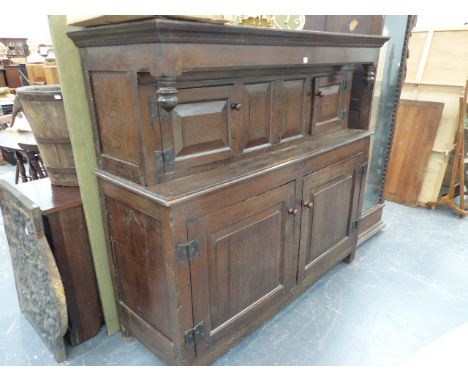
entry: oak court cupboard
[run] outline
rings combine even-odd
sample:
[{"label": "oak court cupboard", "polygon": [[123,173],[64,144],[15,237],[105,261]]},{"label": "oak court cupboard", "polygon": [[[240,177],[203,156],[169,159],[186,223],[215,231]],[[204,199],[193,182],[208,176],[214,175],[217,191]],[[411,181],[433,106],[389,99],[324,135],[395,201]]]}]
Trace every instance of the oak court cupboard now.
[{"label": "oak court cupboard", "polygon": [[286,31],[157,19],[75,30],[68,33],[80,50],[92,113],[99,167],[95,172],[99,180],[121,328],[124,335],[135,337],[168,364],[208,364],[269,318],[339,262],[354,257],[366,173],[370,133],[368,129],[370,108],[379,47],[388,39],[380,36],[304,31]]}]

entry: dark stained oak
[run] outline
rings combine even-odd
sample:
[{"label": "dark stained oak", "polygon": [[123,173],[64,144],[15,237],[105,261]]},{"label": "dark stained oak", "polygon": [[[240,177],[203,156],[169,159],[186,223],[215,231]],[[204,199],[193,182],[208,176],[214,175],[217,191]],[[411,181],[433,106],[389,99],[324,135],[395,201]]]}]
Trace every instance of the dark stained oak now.
[{"label": "dark stained oak", "polygon": [[351,73],[345,73],[331,76],[321,77],[315,78],[314,83],[313,104],[314,110],[312,124],[312,132],[317,133],[325,130],[344,129],[347,127],[347,115],[349,112],[349,106],[351,90]]},{"label": "dark stained oak", "polygon": [[22,193],[38,205],[43,215],[47,215],[81,205],[82,204],[81,199],[80,192],[78,187],[68,187],[54,186],[51,184],[49,179],[41,179],[33,182],[28,182],[16,185],[16,188]]},{"label": "dark stained oak", "polygon": [[194,22],[157,19],[106,26],[74,30],[67,33],[78,47],[152,43],[200,43],[219,44],[224,43],[240,45],[290,45],[358,47],[368,46],[373,47],[379,47],[389,38],[377,35],[357,34],[352,36],[347,33],[335,33],[316,31],[292,31],[274,30],[270,28],[254,28],[242,26],[228,26]]},{"label": "dark stained oak", "polygon": [[360,180],[363,175],[359,170],[365,156],[361,153],[334,165],[306,176],[303,183],[302,206],[301,241],[299,259],[299,274],[298,278],[300,281],[314,273],[314,262],[322,256],[330,256],[331,252],[342,252],[347,250],[352,251],[357,235],[357,226],[353,225],[359,220],[357,205],[360,192]]},{"label": "dark stained oak", "polygon": [[171,339],[170,327],[167,314],[168,306],[168,293],[166,275],[162,250],[161,227],[160,221],[133,209],[111,198],[107,198],[107,205],[110,239],[117,271],[120,276],[118,280],[118,288],[122,302],[137,315],[141,317],[167,338]]},{"label": "dark stained oak", "polygon": [[134,336],[165,362],[176,365],[209,364],[305,290],[341,260],[353,258],[356,246],[370,136],[368,121],[378,49],[387,39],[380,36],[301,31],[297,32],[174,21],[159,19],[72,31],[69,35],[80,49],[93,120],[96,151],[100,160],[95,173],[99,181],[111,268],[123,336]]},{"label": "dark stained oak", "polygon": [[204,321],[206,334],[196,345],[196,356],[202,356],[210,351],[210,347],[221,341],[227,336],[232,336],[243,325],[253,318],[267,305],[274,305],[288,296],[287,292],[295,283],[295,271],[291,265],[294,247],[291,239],[295,218],[286,211],[294,204],[294,184],[290,183],[284,186],[255,197],[218,212],[187,223],[189,239],[198,238],[200,242],[200,255],[190,261],[193,309],[195,322]]}]

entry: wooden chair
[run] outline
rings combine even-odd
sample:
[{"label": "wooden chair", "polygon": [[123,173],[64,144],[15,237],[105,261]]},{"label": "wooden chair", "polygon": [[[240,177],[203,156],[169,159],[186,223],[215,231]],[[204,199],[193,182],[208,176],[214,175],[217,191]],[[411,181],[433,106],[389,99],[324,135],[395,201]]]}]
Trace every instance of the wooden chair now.
[{"label": "wooden chair", "polygon": [[37,145],[18,143],[18,145],[22,150],[22,151],[26,156],[28,161],[29,167],[29,173],[31,177],[31,180],[35,180],[45,178],[48,176],[40,155],[39,150]]},{"label": "wooden chair", "polygon": [[26,171],[24,165],[25,159],[20,151],[16,150],[15,149],[14,154],[14,155],[16,159],[16,167],[15,180],[15,184],[18,184],[20,179],[24,182],[28,182],[30,180],[26,174]]}]

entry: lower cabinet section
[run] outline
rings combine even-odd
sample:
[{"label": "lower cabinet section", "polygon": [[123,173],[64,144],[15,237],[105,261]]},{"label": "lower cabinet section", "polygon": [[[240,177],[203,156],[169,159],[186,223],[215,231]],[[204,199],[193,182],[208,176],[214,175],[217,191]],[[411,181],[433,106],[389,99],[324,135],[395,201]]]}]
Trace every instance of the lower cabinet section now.
[{"label": "lower cabinet section", "polygon": [[[144,188],[139,194],[127,186],[101,182],[107,213],[107,227],[115,276],[115,284],[119,300],[121,325],[124,334],[136,337],[167,363],[176,364],[206,364],[211,362],[270,317],[340,261],[354,254],[357,238],[357,223],[361,208],[362,190],[365,176],[368,141],[362,141],[352,146],[345,147],[333,157],[327,154],[301,165],[291,164],[289,181],[258,193],[260,181],[267,184],[276,179],[286,179],[287,169],[272,170],[266,177],[249,177],[242,185],[244,198],[238,203],[230,203],[239,185],[228,185],[172,205],[158,204]],[[206,203],[215,200],[217,208]]]}]

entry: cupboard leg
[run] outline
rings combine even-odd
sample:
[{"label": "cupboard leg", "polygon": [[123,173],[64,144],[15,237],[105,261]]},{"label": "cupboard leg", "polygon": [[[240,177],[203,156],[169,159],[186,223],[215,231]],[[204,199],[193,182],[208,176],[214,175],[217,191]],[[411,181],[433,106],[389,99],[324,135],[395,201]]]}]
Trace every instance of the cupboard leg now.
[{"label": "cupboard leg", "polygon": [[120,330],[121,328],[122,336],[125,340],[129,340],[132,339],[132,335],[130,333],[127,328],[122,325],[121,324]]},{"label": "cupboard leg", "polygon": [[349,264],[349,263],[353,262],[353,261],[355,257],[356,252],[354,250],[352,253],[347,256],[344,260],[345,262]]}]

